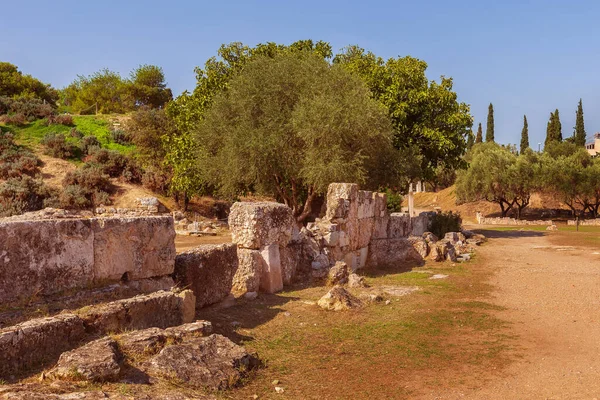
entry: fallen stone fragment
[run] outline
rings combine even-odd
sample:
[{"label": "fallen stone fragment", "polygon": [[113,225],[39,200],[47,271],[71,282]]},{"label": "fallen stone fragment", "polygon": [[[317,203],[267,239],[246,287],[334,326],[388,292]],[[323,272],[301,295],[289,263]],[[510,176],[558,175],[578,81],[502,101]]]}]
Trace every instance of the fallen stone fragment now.
[{"label": "fallen stone fragment", "polygon": [[212,324],[208,321],[196,321],[196,322],[168,328],[167,329],[153,328],[130,332],[122,335],[118,338],[119,344],[124,353],[131,355],[152,355],[158,353],[165,345],[170,340],[178,343],[189,337],[201,336],[206,336],[212,333]]},{"label": "fallen stone fragment", "polygon": [[437,236],[430,232],[425,232],[422,236],[429,244],[437,242],[439,240],[437,237]]},{"label": "fallen stone fragment", "polygon": [[442,274],[436,274],[432,276],[428,279],[435,280],[440,279],[444,279],[448,277],[448,275]]},{"label": "fallen stone fragment", "polygon": [[328,285],[333,286],[346,283],[348,280],[349,275],[349,271],[348,267],[346,263],[342,261],[338,261],[329,271],[328,276],[328,282],[327,280]]},{"label": "fallen stone fragment", "polygon": [[557,231],[558,229],[556,225],[551,225],[547,227],[546,230],[549,231]]},{"label": "fallen stone fragment", "polygon": [[123,358],[116,341],[108,337],[106,337],[87,344],[72,351],[66,352],[61,355],[57,364],[52,370],[48,372],[47,376],[55,379],[96,382],[107,382],[116,380],[119,376],[121,369]]},{"label": "fallen stone fragment", "polygon": [[170,379],[176,379],[192,387],[199,388],[206,388],[214,390],[222,390],[236,385],[248,372],[259,365],[258,359],[249,353],[242,347],[223,336],[214,334],[208,337],[194,338],[184,343],[166,347],[149,361],[146,366],[147,372],[152,376],[158,376]]},{"label": "fallen stone fragment", "polygon": [[366,284],[363,276],[360,276],[354,273],[353,273],[348,276],[348,287],[355,288],[362,288],[367,287],[367,284]]},{"label": "fallen stone fragment", "polygon": [[326,310],[338,311],[352,309],[361,307],[363,305],[361,301],[350,293],[347,290],[340,286],[335,286],[326,294],[319,300],[317,304],[322,308]]},{"label": "fallen stone fragment", "polygon": [[396,297],[401,297],[407,295],[416,291],[421,290],[417,287],[394,286],[380,286],[376,289],[378,289],[388,295]]}]

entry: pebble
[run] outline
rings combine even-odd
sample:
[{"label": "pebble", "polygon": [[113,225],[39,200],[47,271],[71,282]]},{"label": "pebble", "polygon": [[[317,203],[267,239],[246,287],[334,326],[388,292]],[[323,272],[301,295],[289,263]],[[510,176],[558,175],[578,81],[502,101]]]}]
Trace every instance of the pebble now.
[{"label": "pebble", "polygon": [[283,387],[277,386],[275,388],[276,393],[284,393],[285,389]]}]

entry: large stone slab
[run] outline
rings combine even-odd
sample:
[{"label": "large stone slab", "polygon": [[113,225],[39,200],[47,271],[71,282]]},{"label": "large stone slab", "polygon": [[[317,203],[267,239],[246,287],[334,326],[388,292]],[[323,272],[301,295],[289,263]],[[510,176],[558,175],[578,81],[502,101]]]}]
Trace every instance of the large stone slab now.
[{"label": "large stone slab", "polygon": [[422,260],[421,255],[416,251],[411,242],[406,238],[401,238],[397,239],[387,239],[375,240],[370,243],[366,265],[368,267],[392,267],[400,265],[408,261]]},{"label": "large stone slab", "polygon": [[338,219],[347,219],[358,218],[358,206],[357,199],[359,190],[357,184],[349,183],[333,183],[328,186],[326,218],[331,221]]},{"label": "large stone slab", "polygon": [[286,246],[291,239],[295,220],[291,209],[283,204],[272,202],[238,202],[233,204],[229,216],[229,225],[232,235],[232,241],[242,248],[253,249],[260,249],[265,246],[273,244],[277,244],[281,246]]},{"label": "large stone slab", "polygon": [[0,302],[13,302],[36,295],[47,295],[59,293],[70,289],[87,287],[122,280],[135,280],[168,275],[173,272],[175,256],[173,218],[163,217],[109,218],[33,220],[3,220],[0,224]]},{"label": "large stone slab", "polygon": [[162,328],[179,325],[193,321],[195,316],[195,296],[191,290],[185,290],[179,293],[170,291],[161,291],[147,295],[138,296],[128,299],[120,300],[105,304],[90,307],[80,310],[79,315],[84,321],[88,331],[102,334],[155,327]]},{"label": "large stone slab", "polygon": [[259,250],[240,248],[237,249],[238,263],[238,268],[233,279],[233,290],[238,293],[253,292],[258,292],[260,285],[260,281],[263,269],[264,269],[264,261]]},{"label": "large stone slab", "polygon": [[91,220],[81,219],[67,220],[47,220],[0,222],[0,303],[10,302],[28,298],[35,294],[50,294],[73,288],[84,287],[93,282],[94,270],[94,233],[91,227]]},{"label": "large stone slab", "polygon": [[264,261],[260,282],[260,289],[267,293],[275,293],[283,289],[283,283],[281,261],[280,253],[278,244],[272,244],[262,248],[260,254]]},{"label": "large stone slab", "polygon": [[387,237],[390,239],[397,239],[404,238],[408,237],[411,232],[411,218],[409,215],[401,213],[393,213],[390,215],[387,232]]},{"label": "large stone slab", "polygon": [[219,302],[229,295],[232,289],[233,280],[238,268],[237,248],[235,244],[222,244],[218,245],[203,245],[177,255],[175,263],[175,278],[180,287],[190,288],[196,296],[196,307],[199,308]]},{"label": "large stone slab", "polygon": [[172,216],[156,216],[158,217],[101,218],[92,219],[92,228],[94,232],[94,281],[108,280],[112,281],[121,279],[126,274],[127,279],[132,280],[161,276],[173,273],[176,252],[174,243],[175,235],[174,225]]},{"label": "large stone slab", "polygon": [[0,379],[7,380],[12,376],[24,370],[36,367],[55,360],[64,351],[72,348],[83,339],[85,332],[84,321],[74,314],[62,314],[54,317],[35,319],[7,328],[0,330]]}]

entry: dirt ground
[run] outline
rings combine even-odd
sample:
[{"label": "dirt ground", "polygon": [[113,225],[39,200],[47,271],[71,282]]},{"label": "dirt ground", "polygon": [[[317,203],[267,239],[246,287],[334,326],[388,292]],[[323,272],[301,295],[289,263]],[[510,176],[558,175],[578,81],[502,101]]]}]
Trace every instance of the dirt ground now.
[{"label": "dirt ground", "polygon": [[510,364],[500,375],[474,390],[465,390],[458,388],[442,392],[433,392],[425,398],[444,399],[589,399],[600,397],[600,229],[595,232],[554,232],[550,233],[529,231],[484,232],[492,238],[489,244],[481,248],[481,256],[493,274],[489,282],[492,286],[493,303],[505,309],[496,315],[511,324],[512,330],[517,337],[522,358]]}]

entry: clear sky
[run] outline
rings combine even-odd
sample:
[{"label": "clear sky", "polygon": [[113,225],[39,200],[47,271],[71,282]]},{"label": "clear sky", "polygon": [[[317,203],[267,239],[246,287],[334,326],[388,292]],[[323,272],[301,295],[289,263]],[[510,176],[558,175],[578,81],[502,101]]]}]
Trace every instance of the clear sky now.
[{"label": "clear sky", "polygon": [[126,75],[139,64],[155,64],[163,67],[169,86],[177,93],[193,89],[195,82],[193,69],[215,54],[220,44],[238,41],[251,45],[269,41],[288,44],[299,39],[325,40],[331,43],[335,51],[349,44],[357,44],[385,58],[410,55],[428,62],[428,79],[437,79],[441,74],[453,77],[460,100],[470,104],[475,123],[482,122],[484,130],[488,104],[494,103],[496,141],[503,143],[519,143],[523,114],[528,116],[532,148],[543,141],[550,112],[559,108],[564,137],[572,136],[577,101],[583,99],[587,135],[600,130],[600,0],[510,0],[496,1],[486,0],[354,1],[274,1],[238,0],[222,1],[144,0],[64,1],[0,0],[0,60],[16,64],[22,71],[60,88],[68,84],[79,74],[87,75],[105,67]]}]

